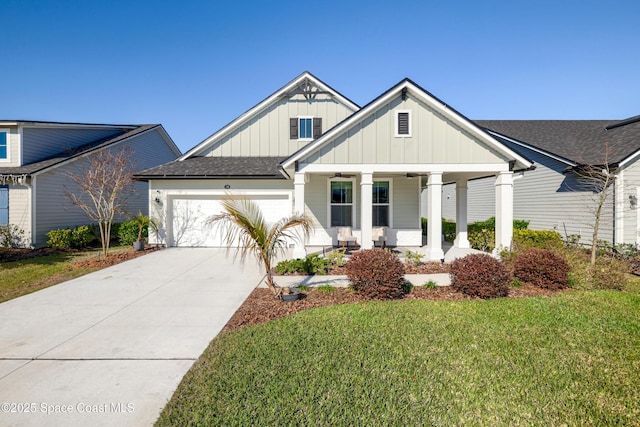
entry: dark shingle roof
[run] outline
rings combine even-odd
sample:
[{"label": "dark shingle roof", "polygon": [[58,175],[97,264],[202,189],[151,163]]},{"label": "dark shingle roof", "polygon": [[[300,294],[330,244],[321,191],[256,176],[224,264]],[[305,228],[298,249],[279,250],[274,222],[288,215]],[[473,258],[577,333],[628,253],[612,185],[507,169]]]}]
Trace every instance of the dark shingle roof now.
[{"label": "dark shingle roof", "polygon": [[134,177],[138,179],[159,178],[173,179],[188,178],[205,178],[209,179],[238,178],[285,179],[279,170],[279,164],[285,157],[191,157],[184,160],[171,162],[139,172]]},{"label": "dark shingle roof", "polygon": [[67,160],[90,152],[113,144],[160,125],[156,124],[151,124],[147,125],[140,125],[135,129],[125,132],[114,137],[113,136],[95,141],[57,154],[46,158],[40,161],[17,167],[0,167],[0,175],[29,175],[46,169]]},{"label": "dark shingle roof", "polygon": [[608,120],[478,120],[474,122],[485,128],[579,164],[605,164],[605,147],[608,147],[608,163],[618,163],[640,149],[640,117],[637,121],[629,119],[624,121]]}]

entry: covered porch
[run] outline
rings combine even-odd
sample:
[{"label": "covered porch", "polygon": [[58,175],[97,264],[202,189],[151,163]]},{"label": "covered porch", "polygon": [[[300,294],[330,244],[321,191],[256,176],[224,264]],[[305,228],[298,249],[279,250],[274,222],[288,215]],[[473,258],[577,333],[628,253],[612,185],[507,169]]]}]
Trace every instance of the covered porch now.
[{"label": "covered porch", "polygon": [[[512,163],[485,165],[406,165],[338,165],[306,165],[294,173],[294,213],[303,213],[314,221],[314,233],[303,243],[297,243],[293,253],[293,257],[303,257],[313,252],[315,247],[341,246],[337,231],[348,229],[361,249],[369,249],[383,242],[392,247],[404,247],[424,253],[429,261],[446,259],[445,248],[457,254],[470,249],[467,233],[467,182],[474,178],[495,176],[496,248],[510,247],[512,236],[513,206],[513,178]],[[456,237],[451,248],[443,245],[441,220],[442,216],[442,186],[448,183],[456,183]],[[426,243],[422,238],[421,216],[428,218]],[[427,213],[421,213],[420,203],[426,197]],[[384,239],[379,239],[380,229],[384,230]]]}]

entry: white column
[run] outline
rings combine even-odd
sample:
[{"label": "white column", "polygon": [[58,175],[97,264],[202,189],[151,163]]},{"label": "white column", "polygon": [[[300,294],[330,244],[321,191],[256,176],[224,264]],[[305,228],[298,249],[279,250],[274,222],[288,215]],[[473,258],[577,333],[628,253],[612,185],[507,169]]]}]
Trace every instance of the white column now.
[{"label": "white column", "polygon": [[429,174],[427,186],[428,200],[428,218],[427,241],[428,258],[431,260],[439,260],[444,258],[444,254],[442,248],[442,226],[441,222],[442,214],[442,172],[433,172]]},{"label": "white column", "polygon": [[373,180],[372,173],[368,172],[361,174],[361,219],[360,223],[361,229],[361,240],[360,244],[362,249],[370,249],[373,247],[372,234],[372,196]]},{"label": "white column", "polygon": [[456,237],[454,243],[455,247],[462,248],[471,248],[468,240],[467,225],[468,221],[467,214],[468,209],[467,206],[467,193],[468,189],[467,184],[467,180],[456,181]]},{"label": "white column", "polygon": [[[305,172],[296,172],[294,178],[294,214],[298,215],[303,215],[305,212],[305,202],[304,198],[305,182]],[[303,234],[301,232],[298,239],[296,240],[294,249],[292,255],[295,258],[305,258],[307,254],[306,253],[305,243]]]},{"label": "white column", "polygon": [[629,198],[625,197],[624,184],[624,170],[620,170],[615,181],[614,194],[615,205],[614,226],[615,231],[614,244],[619,244],[626,243],[624,240],[624,218],[625,208],[630,202]]},{"label": "white column", "polygon": [[510,248],[513,234],[513,172],[501,172],[496,178],[495,184],[496,198],[496,206],[495,247],[494,254],[498,254],[501,250]]}]

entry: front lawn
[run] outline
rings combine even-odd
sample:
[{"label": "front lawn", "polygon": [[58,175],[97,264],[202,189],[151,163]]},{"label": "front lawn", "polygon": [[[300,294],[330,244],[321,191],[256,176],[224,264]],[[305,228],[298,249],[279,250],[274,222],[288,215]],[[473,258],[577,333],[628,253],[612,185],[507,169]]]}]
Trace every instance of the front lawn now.
[{"label": "front lawn", "polygon": [[51,254],[16,261],[0,263],[0,303],[86,274],[127,259],[138,256],[143,253],[136,253],[129,247],[118,247],[111,250],[109,257],[105,260],[100,254],[100,249],[66,252],[55,252]]},{"label": "front lawn", "polygon": [[615,291],[571,291],[548,297],[478,301],[413,301],[375,302],[325,307],[301,312],[293,316],[223,334],[217,337],[189,372],[162,413],[157,425],[592,425],[640,425],[640,294]]}]

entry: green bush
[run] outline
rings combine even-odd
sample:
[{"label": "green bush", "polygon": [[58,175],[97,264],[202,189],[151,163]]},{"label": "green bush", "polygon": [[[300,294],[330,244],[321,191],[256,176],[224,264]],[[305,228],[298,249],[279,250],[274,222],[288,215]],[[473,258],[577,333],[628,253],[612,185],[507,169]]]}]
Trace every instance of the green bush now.
[{"label": "green bush", "polygon": [[347,276],[354,290],[364,296],[374,299],[388,299],[399,298],[406,292],[404,274],[404,266],[397,256],[388,251],[377,249],[357,251],[347,263],[345,267]]},{"label": "green bush", "polygon": [[47,233],[47,237],[50,239],[47,242],[47,246],[53,249],[68,249],[72,248],[73,233],[72,229],[55,229],[57,230],[52,230]]},{"label": "green bush", "polygon": [[83,248],[87,247],[95,241],[98,240],[94,232],[92,227],[88,225],[84,225],[76,227],[72,230],[71,243],[73,248]]},{"label": "green bush", "polygon": [[518,229],[514,229],[513,234],[513,240],[514,250],[525,250],[534,248],[543,249],[561,248],[563,245],[562,237],[558,232],[550,230],[540,230]]},{"label": "green bush", "polygon": [[[448,221],[444,218],[442,218],[442,233],[446,242],[454,242],[456,235],[456,223]],[[427,234],[428,218],[421,218],[422,234],[426,236]]]},{"label": "green bush", "polygon": [[331,252],[325,257],[329,260],[331,266],[340,267],[344,266],[346,264],[346,260],[344,259],[345,251],[343,250],[335,250]]},{"label": "green bush", "polygon": [[[125,246],[129,245],[133,245],[133,242],[137,241],[138,235],[138,226],[137,222],[133,221],[128,221],[120,224],[118,228],[117,234],[120,244]],[[148,232],[148,226],[143,229],[143,236],[147,238]]]},{"label": "green bush", "polygon": [[471,248],[479,250],[489,252],[493,250],[495,246],[495,231],[491,229],[486,228],[475,231],[469,232],[468,238]]},{"label": "green bush", "polygon": [[326,274],[328,270],[332,265],[330,260],[326,258],[321,258],[318,254],[313,254],[301,259],[284,260],[278,263],[275,268],[275,273],[281,275],[295,273],[317,274],[322,275]]}]

